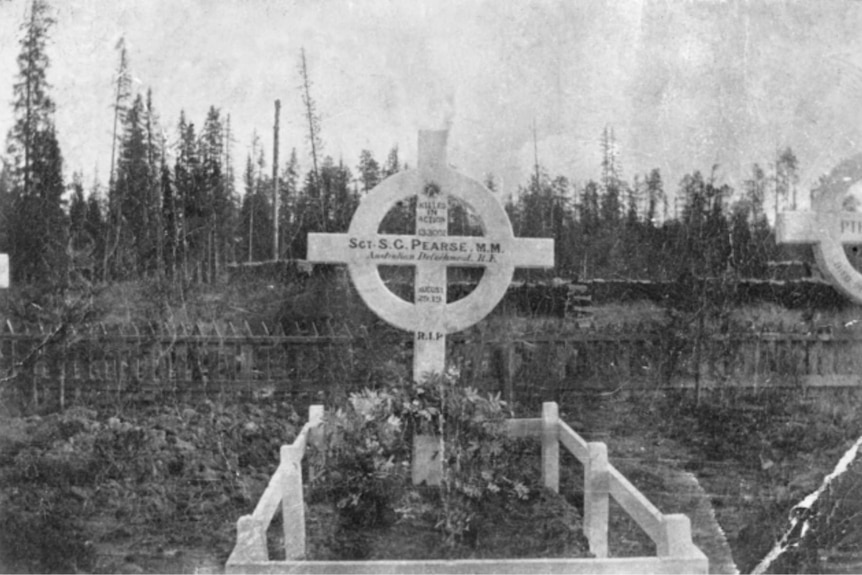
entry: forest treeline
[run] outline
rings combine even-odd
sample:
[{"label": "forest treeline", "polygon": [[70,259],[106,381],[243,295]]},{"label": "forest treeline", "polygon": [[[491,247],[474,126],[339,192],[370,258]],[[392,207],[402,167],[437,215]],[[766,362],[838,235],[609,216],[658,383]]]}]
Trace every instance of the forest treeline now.
[{"label": "forest treeline", "polygon": [[[22,30],[13,105],[15,122],[8,134],[0,181],[0,251],[9,253],[14,283],[87,281],[111,282],[149,278],[208,283],[220,281],[229,263],[305,258],[308,232],[345,232],[357,204],[379,181],[407,167],[400,161],[397,145],[380,162],[369,149],[360,151],[358,165],[352,168],[325,155],[320,121],[304,53],[299,60],[300,94],[305,112],[307,169],[302,168],[295,147],[283,159],[269,158],[256,135],[245,158],[235,157],[235,131],[228,113],[213,106],[199,125],[182,113],[171,127],[158,116],[152,91],[134,92],[128,56],[122,40],[117,44],[117,66],[112,107],[114,130],[108,182],[86,185],[80,173],[65,183],[50,91],[46,45],[53,22],[46,0],[34,0]],[[621,278],[667,280],[684,276],[767,278],[770,262],[782,258],[765,213],[795,203],[798,163],[791,149],[777,150],[775,161],[764,169],[757,164],[739,192],[698,170],[683,177],[675,189],[668,190],[658,168],[626,182],[621,173],[613,130],[607,127],[599,138],[603,158],[600,179],[580,184],[546,173],[537,158],[534,173],[505,204],[517,236],[555,238],[556,276],[571,278]],[[478,224],[462,206],[453,206],[450,233],[477,233]],[[384,225],[388,231],[409,231],[412,221],[410,204],[396,206]],[[488,174],[484,183],[495,191],[494,177]]]}]

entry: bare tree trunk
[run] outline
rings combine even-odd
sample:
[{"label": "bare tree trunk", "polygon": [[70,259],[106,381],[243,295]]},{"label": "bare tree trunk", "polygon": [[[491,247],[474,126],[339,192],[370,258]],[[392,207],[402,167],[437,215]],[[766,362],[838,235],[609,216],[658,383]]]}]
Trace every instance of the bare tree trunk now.
[{"label": "bare tree trunk", "polygon": [[317,152],[317,131],[315,127],[314,110],[314,104],[310,94],[310,86],[304,49],[301,50],[301,72],[303,83],[303,87],[304,101],[309,128],[311,150],[313,165],[313,171],[316,184],[319,180],[319,174]]},{"label": "bare tree trunk", "polygon": [[249,221],[248,244],[248,255],[247,260],[249,263],[253,261],[253,248],[254,226],[254,197],[252,197],[249,206]]},{"label": "bare tree trunk", "polygon": [[279,199],[278,195],[279,191],[278,170],[279,140],[279,130],[280,100],[276,99],[275,104],[274,134],[273,141],[273,177],[273,254],[273,261],[279,261],[279,207],[278,203]]}]

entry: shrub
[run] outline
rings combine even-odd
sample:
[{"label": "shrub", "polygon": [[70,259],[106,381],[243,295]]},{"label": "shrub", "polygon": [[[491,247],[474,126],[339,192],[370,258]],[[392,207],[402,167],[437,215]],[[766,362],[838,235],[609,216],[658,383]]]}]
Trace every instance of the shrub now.
[{"label": "shrub", "polygon": [[0,569],[4,572],[34,572],[67,573],[92,571],[96,556],[92,546],[85,538],[79,518],[81,503],[67,489],[47,488],[31,483],[4,492],[0,499],[0,507],[4,511],[0,516]]},{"label": "shrub", "polygon": [[[429,517],[450,549],[462,545],[474,546],[479,534],[479,524],[494,525],[493,515],[515,502],[528,500],[535,494],[527,485],[538,480],[538,467],[523,464],[523,444],[507,438],[504,424],[509,414],[506,405],[498,395],[481,396],[474,388],[463,386],[455,375],[431,377],[419,385],[399,384],[383,389],[351,394],[347,403],[324,418],[324,437],[321,447],[312,449],[310,460],[310,498],[333,503],[339,515],[341,534],[335,536],[345,539],[344,530],[390,525],[398,519]],[[443,479],[440,486],[410,490],[408,484],[412,439],[415,434],[433,435],[442,438]]]},{"label": "shrub", "polygon": [[311,485],[313,498],[320,497],[334,504],[344,527],[356,528],[379,526],[394,520],[394,507],[407,476],[409,449],[404,437],[404,424],[394,413],[395,396],[385,391],[364,390],[350,395],[346,405],[326,414],[323,425],[323,440],[320,448],[311,447]]}]

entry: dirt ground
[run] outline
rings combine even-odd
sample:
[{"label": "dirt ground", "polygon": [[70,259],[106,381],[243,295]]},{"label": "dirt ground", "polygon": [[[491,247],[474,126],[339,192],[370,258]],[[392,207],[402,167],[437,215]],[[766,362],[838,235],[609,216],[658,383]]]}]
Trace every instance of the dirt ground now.
[{"label": "dirt ground", "polygon": [[[86,572],[220,573],[233,543],[235,520],[252,509],[276,463],[277,443],[289,441],[300,419],[290,408],[195,406],[149,409],[133,415],[71,410],[64,415],[0,418],[0,480],[4,484],[3,526],[8,544],[10,528],[23,532],[37,528],[47,538],[58,525],[43,522],[49,513],[58,513],[79,530],[80,546],[58,550],[81,560],[81,564],[56,563]],[[703,428],[692,428],[688,438],[681,439],[679,425],[669,426],[656,419],[662,412],[656,399],[652,409],[641,399],[596,396],[562,407],[560,415],[587,439],[608,442],[611,460],[663,513],[686,512],[692,519],[695,542],[709,555],[713,573],[750,572],[784,531],[789,508],[816,488],[840,456],[847,442],[832,436],[833,447],[815,453],[782,451],[776,444],[716,452]],[[617,509],[611,520],[611,553],[617,555],[639,554],[650,541]],[[6,564],[4,571],[42,571],[52,566],[44,562]],[[579,469],[573,467],[562,488],[578,491]],[[37,507],[32,514],[11,519],[10,513],[25,502]],[[772,425],[785,429],[801,422],[775,420]],[[27,540],[32,553],[44,553],[37,541]],[[812,416],[810,429],[819,430],[824,424]]]}]

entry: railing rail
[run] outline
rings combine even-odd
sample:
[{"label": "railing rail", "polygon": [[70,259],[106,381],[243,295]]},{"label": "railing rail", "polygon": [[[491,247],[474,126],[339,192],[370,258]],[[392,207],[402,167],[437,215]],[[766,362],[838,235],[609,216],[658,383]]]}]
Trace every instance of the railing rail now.
[{"label": "railing rail", "polygon": [[[663,514],[614,467],[608,462],[606,444],[586,441],[559,419],[557,403],[544,403],[542,418],[509,420],[506,430],[511,437],[539,437],[542,445],[542,469],[544,486],[558,492],[560,476],[560,445],[570,451],[584,466],[584,531],[595,558],[422,561],[305,561],[305,524],[301,474],[301,461],[309,436],[323,418],[322,406],[311,406],[309,421],[292,445],[282,447],[280,464],[252,514],[240,518],[237,524],[237,543],[226,564],[227,573],[599,573],[708,573],[708,559],[692,541],[689,517],[682,514]],[[656,557],[608,558],[609,498],[614,498],[656,544]],[[280,502],[282,506],[286,561],[268,561],[266,532]]]},{"label": "railing rail", "polygon": [[237,524],[237,542],[228,560],[228,565],[244,561],[265,562],[268,558],[266,535],[273,517],[281,505],[286,559],[298,559],[304,555],[306,546],[305,535],[305,521],[301,463],[310,435],[315,434],[323,418],[323,406],[315,405],[309,408],[309,419],[291,445],[281,446],[279,465],[258,502],[252,514],[240,517]]}]

